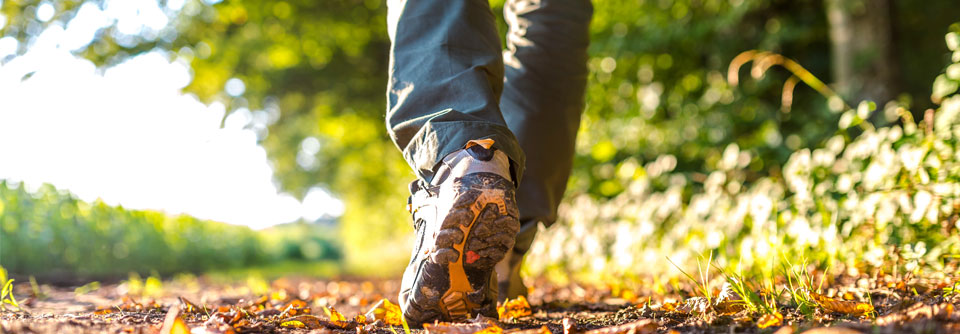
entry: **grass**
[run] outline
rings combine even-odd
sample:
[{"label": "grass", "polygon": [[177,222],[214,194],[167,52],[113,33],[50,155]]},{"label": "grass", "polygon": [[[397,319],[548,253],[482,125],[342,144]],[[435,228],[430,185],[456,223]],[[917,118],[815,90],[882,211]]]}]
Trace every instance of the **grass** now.
[{"label": "grass", "polygon": [[699,281],[686,272],[668,257],[667,260],[672,264],[688,279],[694,284],[699,295],[703,297],[707,301],[708,305],[713,305],[712,292],[710,288],[710,277],[709,271],[713,258],[711,253],[708,258],[705,265],[701,265],[701,261],[704,259],[700,255],[700,261],[697,262],[698,266]]},{"label": "grass", "polygon": [[772,313],[776,311],[775,304],[772,309],[766,301],[762,300],[760,296],[754,291],[759,291],[743,277],[742,267],[738,262],[737,271],[726,271],[718,266],[714,266],[724,277],[731,290],[739,296],[742,303],[752,312],[762,311],[764,313]]},{"label": "grass", "polygon": [[813,284],[813,280],[808,271],[808,265],[807,261],[802,259],[799,267],[794,265],[784,254],[782,265],[782,274],[786,281],[786,291],[790,296],[793,304],[797,310],[809,318],[812,317],[817,305],[815,301],[811,300],[809,292],[820,292],[823,284],[823,279],[820,280],[820,284],[814,289]]}]

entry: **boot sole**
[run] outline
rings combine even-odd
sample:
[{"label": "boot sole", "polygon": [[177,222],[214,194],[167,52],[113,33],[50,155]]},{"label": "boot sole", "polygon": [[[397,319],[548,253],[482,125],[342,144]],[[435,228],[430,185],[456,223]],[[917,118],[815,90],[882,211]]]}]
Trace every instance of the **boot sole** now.
[{"label": "boot sole", "polygon": [[496,317],[496,282],[492,275],[495,266],[512,248],[520,226],[513,183],[498,175],[489,173],[475,173],[454,181],[454,187],[460,193],[443,221],[431,254],[422,263],[415,284],[413,294],[419,302],[410,303],[414,308],[407,317],[410,321],[418,324],[430,320],[438,315],[446,321],[465,320],[476,314]]}]

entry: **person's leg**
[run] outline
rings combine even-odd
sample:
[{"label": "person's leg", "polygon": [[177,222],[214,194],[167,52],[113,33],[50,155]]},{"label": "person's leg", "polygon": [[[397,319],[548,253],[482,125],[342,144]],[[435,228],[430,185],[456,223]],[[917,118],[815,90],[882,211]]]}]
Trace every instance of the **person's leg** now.
[{"label": "person's leg", "polygon": [[388,4],[388,30],[391,40],[386,122],[392,138],[418,176],[427,182],[431,181],[440,161],[450,153],[462,149],[469,140],[489,138],[494,140],[494,147],[506,153],[511,161],[511,169],[517,183],[523,172],[524,156],[515,137],[508,128],[500,111],[499,102],[503,86],[503,65],[500,40],[495,27],[494,17],[486,0],[418,0],[414,1],[392,0]]},{"label": "person's leg", "polygon": [[524,157],[517,141],[500,113],[499,102],[504,80],[500,43],[487,0],[399,0],[389,2],[389,32],[391,40],[387,122],[392,137],[420,179],[412,184],[408,208],[413,216],[416,239],[410,262],[405,270],[398,299],[404,317],[413,326],[436,321],[466,320],[479,314],[496,318],[497,285],[493,267],[512,250],[520,226],[515,191],[523,172]]},{"label": "person's leg", "polygon": [[557,220],[557,208],[564,193],[572,166],[575,140],[583,108],[587,74],[587,49],[589,42],[589,24],[593,10],[590,0],[508,0],[504,9],[506,19],[510,27],[507,37],[508,50],[504,52],[505,72],[505,86],[500,104],[500,108],[509,127],[517,137],[521,147],[526,154],[526,170],[517,193],[517,198],[522,226],[512,253],[497,267],[500,284],[500,299],[527,294],[519,276],[519,265],[533,240],[539,223],[548,226]]}]

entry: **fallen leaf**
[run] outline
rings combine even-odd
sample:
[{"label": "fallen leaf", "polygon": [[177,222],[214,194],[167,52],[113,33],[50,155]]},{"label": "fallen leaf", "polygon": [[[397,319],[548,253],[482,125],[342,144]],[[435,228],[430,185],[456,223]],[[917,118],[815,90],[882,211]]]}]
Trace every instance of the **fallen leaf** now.
[{"label": "fallen leaf", "polygon": [[478,333],[493,325],[493,322],[473,323],[457,323],[437,322],[439,323],[429,324],[430,323],[423,324],[426,334],[471,334]]},{"label": "fallen leaf", "polygon": [[875,320],[877,325],[883,326],[911,321],[919,318],[949,321],[956,319],[954,312],[954,306],[948,303],[944,303],[935,305],[926,305],[922,303],[917,303],[909,307],[900,311],[879,317]]},{"label": "fallen leaf", "polygon": [[625,333],[636,334],[640,334],[655,333],[658,325],[654,320],[648,319],[642,319],[640,320],[625,324],[597,329],[584,332],[584,334],[621,334]]},{"label": "fallen leaf", "polygon": [[721,315],[732,315],[738,313],[746,308],[745,304],[739,300],[726,300],[715,304],[713,307],[716,312]]},{"label": "fallen leaf", "polygon": [[682,304],[676,309],[684,313],[695,313],[700,314],[705,313],[707,308],[709,304],[706,298],[702,297],[692,297],[685,300]]},{"label": "fallen leaf", "polygon": [[565,318],[562,320],[563,334],[576,334],[581,332],[577,322],[569,318]]},{"label": "fallen leaf", "polygon": [[869,303],[850,301],[837,300],[826,296],[811,292],[810,295],[813,300],[821,307],[829,311],[855,315],[864,315],[874,311],[874,307]]},{"label": "fallen leaf", "polygon": [[552,333],[547,326],[543,326],[539,328],[529,329],[513,330],[505,331],[504,334],[552,334]]},{"label": "fallen leaf", "polygon": [[310,315],[302,315],[293,317],[286,318],[280,321],[280,326],[286,328],[306,328],[315,329],[323,327],[318,317]]},{"label": "fallen leaf", "polygon": [[774,326],[778,326],[782,325],[783,315],[778,312],[771,313],[765,314],[758,319],[757,324],[758,329],[762,329]]},{"label": "fallen leaf", "polygon": [[281,322],[280,327],[287,328],[303,328],[307,327],[304,323],[298,320],[287,320],[289,321],[285,321]]},{"label": "fallen leaf", "polygon": [[359,324],[366,324],[367,322],[366,316],[362,314],[358,314],[353,320]]},{"label": "fallen leaf", "polygon": [[626,289],[621,292],[620,297],[625,300],[631,303],[635,303],[637,301],[638,297],[635,292],[632,291],[632,290]]},{"label": "fallen leaf", "polygon": [[862,334],[862,332],[850,328],[840,327],[819,327],[821,328],[816,328],[805,331],[800,334]]},{"label": "fallen leaf", "polygon": [[307,303],[299,299],[295,299],[286,305],[281,313],[281,317],[288,316],[293,316],[307,314],[311,313],[311,309],[307,305]]},{"label": "fallen leaf", "polygon": [[208,311],[206,307],[196,305],[185,298],[181,296],[179,299],[184,308],[185,313],[207,313]]},{"label": "fallen leaf", "polygon": [[102,307],[104,308],[99,308],[94,311],[94,314],[99,315],[104,315],[114,313],[118,310],[114,307]]},{"label": "fallen leaf", "polygon": [[491,324],[491,325],[481,330],[474,333],[472,334],[503,334],[503,329],[495,324]]},{"label": "fallen leaf", "polygon": [[381,320],[388,325],[402,325],[402,313],[399,306],[390,302],[388,299],[381,299],[366,313],[366,317],[376,320]]},{"label": "fallen leaf", "polygon": [[517,318],[532,315],[532,311],[531,307],[524,296],[520,295],[517,299],[510,300],[510,298],[497,308],[500,321],[503,320]]},{"label": "fallen leaf", "polygon": [[344,316],[333,307],[328,308],[323,306],[324,313],[330,318],[330,323],[337,327],[342,328],[347,328],[350,324]]},{"label": "fallen leaf", "polygon": [[180,316],[183,312],[179,306],[173,306],[167,313],[163,324],[160,331],[161,334],[190,334],[190,328],[188,327]]}]

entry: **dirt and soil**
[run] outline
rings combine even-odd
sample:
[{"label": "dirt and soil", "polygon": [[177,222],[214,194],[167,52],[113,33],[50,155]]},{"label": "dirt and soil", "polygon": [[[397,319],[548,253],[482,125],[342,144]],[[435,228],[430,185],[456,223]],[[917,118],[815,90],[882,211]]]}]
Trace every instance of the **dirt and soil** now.
[{"label": "dirt and soil", "polygon": [[[534,282],[529,298],[529,316],[523,302],[509,305],[500,319],[477,319],[465,324],[443,324],[409,329],[415,333],[469,334],[473,333],[496,334],[516,332],[520,334],[573,333],[589,334],[692,333],[941,333],[960,332],[960,314],[954,308],[960,300],[953,292],[954,278],[927,279],[853,278],[836,279],[816,304],[804,314],[781,295],[774,311],[752,311],[735,302],[726,304],[716,301],[725,292],[717,290],[709,303],[702,296],[658,294],[653,291],[569,284],[557,285],[541,280]],[[397,280],[327,280],[283,278],[264,284],[220,284],[201,279],[165,281],[161,287],[146,288],[125,282],[103,285],[96,289],[58,286],[19,284],[13,288],[22,309],[0,311],[0,332],[6,333],[308,333],[396,334],[405,331],[396,321],[395,306],[382,300],[395,302],[399,286]],[[868,304],[873,311],[861,312]]]}]

